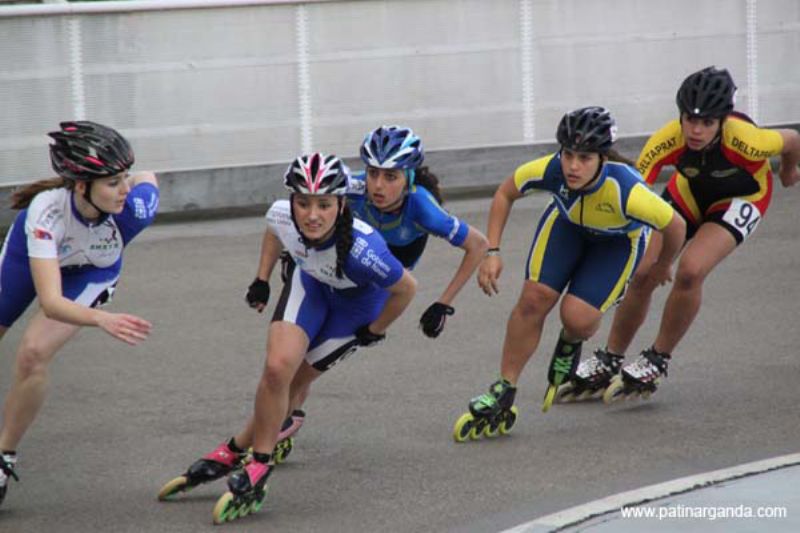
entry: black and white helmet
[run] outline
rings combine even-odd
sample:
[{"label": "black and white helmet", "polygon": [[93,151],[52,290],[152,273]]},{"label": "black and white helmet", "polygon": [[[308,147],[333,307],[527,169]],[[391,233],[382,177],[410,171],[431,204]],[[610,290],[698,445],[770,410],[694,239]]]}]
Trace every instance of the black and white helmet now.
[{"label": "black and white helmet", "polygon": [[348,168],[336,155],[325,155],[321,153],[299,156],[290,164],[284,176],[284,185],[293,193],[309,195],[335,195],[342,196],[346,194],[350,173]]}]

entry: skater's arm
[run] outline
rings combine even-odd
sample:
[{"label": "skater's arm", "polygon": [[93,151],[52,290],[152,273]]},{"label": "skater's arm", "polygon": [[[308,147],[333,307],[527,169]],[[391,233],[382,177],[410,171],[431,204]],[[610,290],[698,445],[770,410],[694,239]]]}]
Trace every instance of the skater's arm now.
[{"label": "skater's arm", "polygon": [[462,260],[452,279],[438,300],[439,302],[450,306],[455,297],[462,288],[484,258],[489,247],[487,238],[481,232],[470,226],[466,239],[460,246],[465,252]]},{"label": "skater's arm", "polygon": [[781,158],[779,172],[779,177],[783,186],[788,187],[800,182],[800,169],[798,169],[798,163],[800,163],[800,133],[792,129],[778,129],[777,132],[781,134],[784,144],[781,154]]},{"label": "skater's arm", "polygon": [[405,269],[400,279],[394,284],[387,288],[390,294],[380,314],[373,322],[369,324],[369,331],[374,334],[378,335],[382,335],[395,320],[401,315],[413,298],[416,292],[417,283],[414,277]]},{"label": "skater's arm", "polygon": [[649,275],[658,285],[662,285],[672,280],[671,266],[682,248],[685,241],[686,229],[686,223],[680,214],[675,210],[673,216],[669,224],[661,230],[663,237],[663,241],[661,252],[650,270]]},{"label": "skater's arm", "polygon": [[495,194],[490,208],[489,219],[487,225],[487,236],[489,249],[496,252],[486,256],[480,266],[478,277],[478,283],[485,293],[490,296],[499,292],[497,282],[503,267],[499,252],[502,236],[512,205],[523,194],[518,190],[513,174],[505,180],[498,188]]},{"label": "skater's arm", "polygon": [[257,278],[265,282],[269,280],[275,265],[283,248],[281,241],[271,232],[268,229],[264,234],[262,241],[261,253],[259,263],[257,274]]},{"label": "skater's arm", "polygon": [[83,306],[72,301],[62,295],[62,284],[60,268],[57,259],[45,258],[30,258],[31,273],[36,291],[42,310],[47,318],[58,321],[78,326],[90,326],[99,327],[111,335],[129,344],[134,345],[147,337],[151,328],[150,323],[136,316],[117,313],[109,313],[104,311]]}]

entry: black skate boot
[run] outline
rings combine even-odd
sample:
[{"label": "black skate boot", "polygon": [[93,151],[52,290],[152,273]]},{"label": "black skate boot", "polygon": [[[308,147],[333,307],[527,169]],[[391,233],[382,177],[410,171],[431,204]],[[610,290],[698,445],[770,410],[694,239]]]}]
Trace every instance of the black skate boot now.
[{"label": "black skate boot", "polygon": [[163,486],[158,495],[159,501],[165,501],[182,492],[186,492],[199,485],[224,477],[232,471],[242,467],[247,457],[246,451],[237,448],[232,437],[228,442],[223,442],[214,450],[192,464],[184,474],[175,478]]},{"label": "black skate boot", "polygon": [[261,509],[266,498],[268,488],[267,481],[272,472],[274,465],[269,454],[263,454],[254,452],[252,461],[242,469],[232,474],[228,480],[229,491],[224,494],[216,503],[213,513],[214,524],[220,524],[242,518]]},{"label": "black skate boot", "polygon": [[6,495],[10,478],[19,481],[19,479],[15,471],[17,459],[16,453],[10,452],[3,452],[0,456],[0,505],[1,505]]},{"label": "black skate boot", "polygon": [[453,436],[456,442],[464,442],[468,440],[476,440],[484,436],[491,438],[509,433],[515,424],[518,413],[517,408],[513,405],[516,392],[516,388],[508,381],[502,378],[490,386],[489,392],[473,398],[469,404],[469,412],[462,415],[455,424]]},{"label": "black skate boot", "polygon": [[606,404],[610,404],[617,400],[641,396],[642,399],[647,399],[656,391],[662,377],[667,377],[667,368],[672,355],[665,353],[659,353],[652,347],[643,351],[635,361],[622,367],[619,375],[614,377],[603,395],[603,399]]},{"label": "black skate boot", "polygon": [[542,412],[547,412],[551,406],[559,387],[563,384],[572,379],[578,366],[580,359],[582,345],[583,341],[575,341],[571,342],[564,339],[564,331],[562,330],[551,360],[548,371],[548,380],[550,384],[545,395],[542,407]]},{"label": "black skate boot", "polygon": [[577,401],[600,398],[610,383],[613,377],[618,374],[625,356],[612,353],[605,349],[597,349],[592,356],[580,363],[573,379],[559,388],[556,397],[556,403],[567,403],[573,401]]}]

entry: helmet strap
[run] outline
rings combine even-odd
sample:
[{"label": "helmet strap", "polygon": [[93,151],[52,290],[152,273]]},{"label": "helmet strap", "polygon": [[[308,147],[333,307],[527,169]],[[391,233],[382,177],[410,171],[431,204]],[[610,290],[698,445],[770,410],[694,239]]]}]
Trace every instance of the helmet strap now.
[{"label": "helmet strap", "polygon": [[94,203],[91,197],[91,192],[93,181],[91,180],[87,180],[83,182],[85,184],[83,196],[90,206],[94,208],[99,214],[98,218],[102,218],[110,214],[102,209]]}]

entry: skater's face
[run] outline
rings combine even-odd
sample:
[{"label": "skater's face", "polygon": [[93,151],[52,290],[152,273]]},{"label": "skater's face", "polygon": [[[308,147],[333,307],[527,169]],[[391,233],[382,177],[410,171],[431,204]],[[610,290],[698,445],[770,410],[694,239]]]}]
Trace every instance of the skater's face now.
[{"label": "skater's face", "polygon": [[579,152],[565,148],[561,148],[561,164],[563,173],[568,188],[572,190],[580,190],[591,182],[597,174],[600,166],[603,162],[602,157],[597,152]]},{"label": "skater's face", "polygon": [[309,241],[323,241],[332,235],[338,215],[343,208],[344,204],[339,202],[339,197],[335,195],[312,195],[294,194],[292,197],[294,218],[300,230]]},{"label": "skater's face", "polygon": [[692,117],[685,113],[681,114],[681,129],[686,142],[687,147],[691,150],[697,151],[702,150],[708,146],[714,139],[717,135],[721,126],[721,119],[717,118],[708,118]]},{"label": "skater's face", "polygon": [[75,185],[76,203],[81,214],[88,218],[95,218],[101,215],[96,208],[87,202],[84,195],[86,188],[90,186],[90,196],[92,203],[105,213],[120,214],[124,208],[127,196],[130,191],[130,186],[127,177],[127,172],[123,172],[114,176],[94,180],[90,183],[83,181],[77,181]]},{"label": "skater's face", "polygon": [[367,168],[367,191],[370,202],[381,211],[390,211],[399,208],[402,203],[406,186],[408,181],[404,171],[400,169],[384,169],[371,166]]}]

